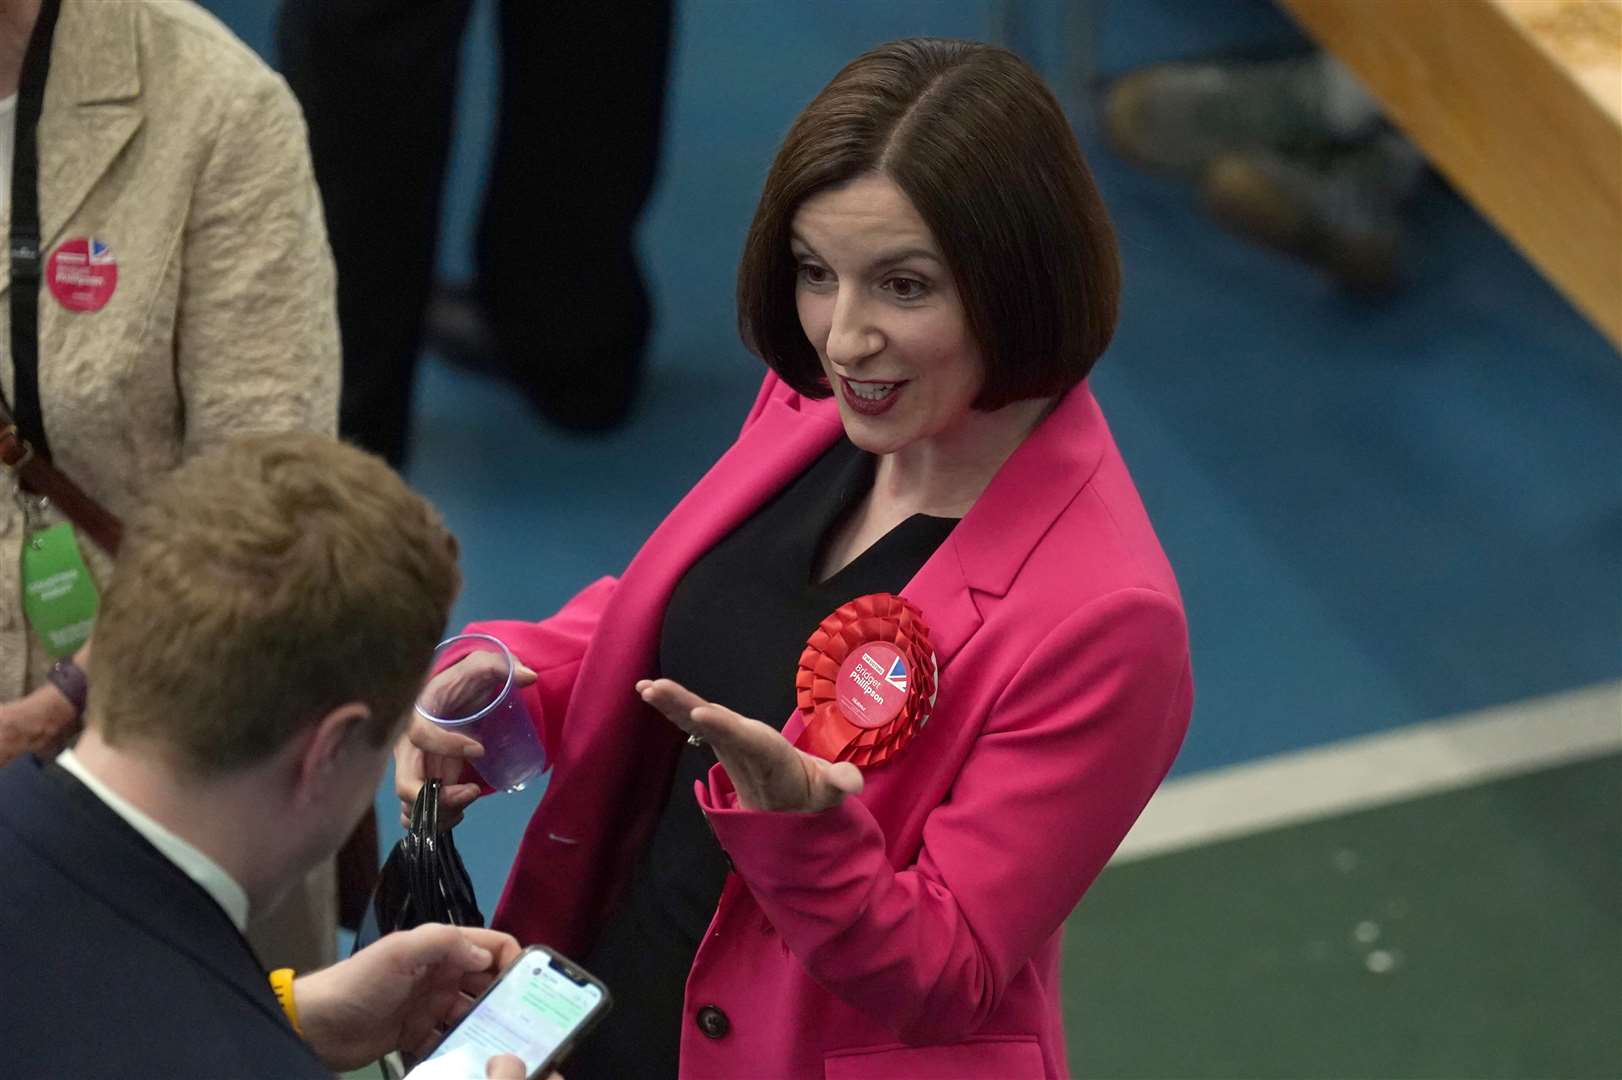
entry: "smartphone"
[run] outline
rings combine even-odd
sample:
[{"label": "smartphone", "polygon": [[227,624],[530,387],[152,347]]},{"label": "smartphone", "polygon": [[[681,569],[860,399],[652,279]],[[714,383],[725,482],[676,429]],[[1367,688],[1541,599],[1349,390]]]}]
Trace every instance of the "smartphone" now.
[{"label": "smartphone", "polygon": [[612,1006],[608,990],[598,979],[556,952],[539,945],[528,948],[475,1002],[470,1012],[448,1032],[436,1049],[407,1074],[406,1080],[465,1080],[469,1077],[484,1077],[487,1059],[500,1054],[515,1054],[525,1063],[531,1077],[546,1077]]}]

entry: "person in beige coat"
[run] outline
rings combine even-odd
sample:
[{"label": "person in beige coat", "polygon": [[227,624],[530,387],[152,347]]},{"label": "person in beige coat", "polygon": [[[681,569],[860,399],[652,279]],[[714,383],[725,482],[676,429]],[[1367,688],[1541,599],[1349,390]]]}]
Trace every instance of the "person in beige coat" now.
[{"label": "person in beige coat", "polygon": [[[61,0],[37,135],[41,259],[86,243],[110,256],[117,269],[112,293],[84,304],[41,281],[38,299],[38,381],[44,425],[54,463],[116,516],[133,512],[149,483],[200,451],[247,432],[335,430],[340,368],[334,272],[301,113],[284,81],[197,4],[156,0]],[[77,709],[44,677],[53,661],[23,617],[19,566],[26,537],[42,524],[66,520],[51,506],[30,522],[12,472],[0,468],[0,763],[25,752],[55,753],[77,729]],[[332,958],[336,907],[330,865],[313,876],[301,901],[285,905],[249,934],[267,960],[308,969]],[[17,82],[42,0],[0,0],[0,225],[10,229]],[[8,402],[16,403],[9,306],[13,286],[9,252],[0,246],[0,381]],[[81,533],[77,541],[94,578],[105,584],[111,560]]]}]

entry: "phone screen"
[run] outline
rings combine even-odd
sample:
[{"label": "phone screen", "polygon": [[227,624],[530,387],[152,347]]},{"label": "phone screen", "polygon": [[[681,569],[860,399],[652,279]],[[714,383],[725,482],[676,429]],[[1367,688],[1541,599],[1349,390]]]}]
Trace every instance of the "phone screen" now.
[{"label": "phone screen", "polygon": [[495,984],[431,1055],[410,1072],[407,1080],[430,1080],[484,1076],[486,1061],[497,1054],[516,1054],[531,1072],[547,1060],[602,1000],[602,990],[590,982],[578,982],[558,967],[555,960],[544,952],[529,951]]}]

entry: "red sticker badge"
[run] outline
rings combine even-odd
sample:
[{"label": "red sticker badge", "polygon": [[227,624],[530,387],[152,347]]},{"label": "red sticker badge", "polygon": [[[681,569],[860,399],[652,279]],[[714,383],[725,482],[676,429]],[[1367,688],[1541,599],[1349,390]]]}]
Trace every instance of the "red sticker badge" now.
[{"label": "red sticker badge", "polygon": [[117,289],[118,267],[110,248],[104,243],[94,238],[75,237],[64,241],[51,254],[47,264],[45,277],[51,293],[65,309],[82,312],[94,312],[104,307]]},{"label": "red sticker badge", "polygon": [[824,619],[810,638],[801,656],[796,677],[796,698],[805,726],[795,745],[830,761],[849,761],[865,768],[882,764],[906,747],[927,721],[937,698],[938,664],[920,611],[907,601],[893,594],[872,594],[852,600]]},{"label": "red sticker badge", "polygon": [[905,703],[907,687],[907,665],[900,653],[892,646],[880,641],[869,642],[849,654],[841,666],[834,697],[849,721],[862,729],[875,729],[883,727],[895,719]]}]

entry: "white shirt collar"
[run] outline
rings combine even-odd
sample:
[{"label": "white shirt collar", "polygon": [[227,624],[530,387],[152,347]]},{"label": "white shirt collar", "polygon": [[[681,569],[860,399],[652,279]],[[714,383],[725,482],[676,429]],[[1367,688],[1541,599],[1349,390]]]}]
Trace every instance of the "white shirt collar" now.
[{"label": "white shirt collar", "polygon": [[249,911],[249,901],[246,892],[213,860],[125,800],[89,771],[69,748],[56,757],[57,763],[74,776],[113,811],[146,839],[185,874],[203,888],[222,908],[240,932],[246,929]]}]

